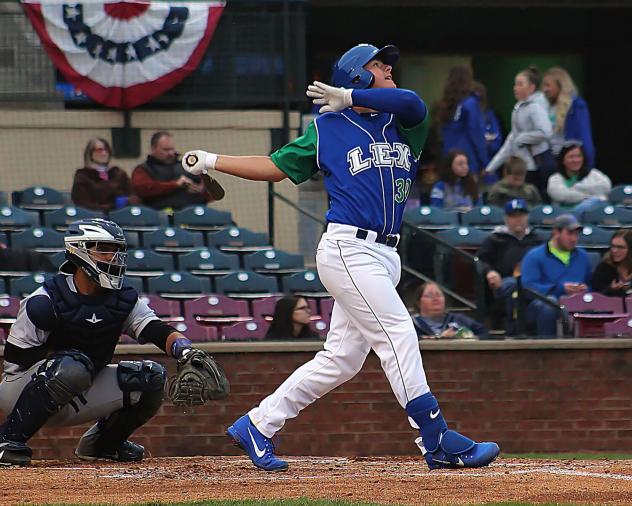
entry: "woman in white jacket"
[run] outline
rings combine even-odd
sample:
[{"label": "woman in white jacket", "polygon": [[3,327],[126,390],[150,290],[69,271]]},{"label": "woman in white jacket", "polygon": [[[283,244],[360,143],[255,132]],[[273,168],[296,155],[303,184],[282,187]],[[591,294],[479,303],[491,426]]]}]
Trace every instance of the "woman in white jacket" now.
[{"label": "woman in white jacket", "polygon": [[552,134],[552,127],[547,113],[535,94],[539,80],[537,69],[531,67],[516,74],[513,91],[517,101],[512,113],[511,131],[500,149],[489,163],[485,169],[485,173],[495,173],[512,155],[522,158],[527,166],[527,182],[535,184],[542,195],[546,195],[546,187],[548,178],[556,169],[557,165],[550,148],[550,141]]},{"label": "woman in white jacket", "polygon": [[564,142],[558,157],[559,170],[548,179],[547,191],[554,204],[567,208],[572,208],[573,213],[580,214],[599,205],[607,199],[612,186],[610,178],[596,168],[588,168],[582,142],[578,140],[569,140]]}]

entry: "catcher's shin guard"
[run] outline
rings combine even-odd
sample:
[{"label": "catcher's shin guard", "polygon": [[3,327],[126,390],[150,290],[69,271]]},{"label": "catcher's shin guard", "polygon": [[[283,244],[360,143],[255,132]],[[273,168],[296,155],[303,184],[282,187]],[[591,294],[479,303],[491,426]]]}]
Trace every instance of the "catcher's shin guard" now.
[{"label": "catcher's shin guard", "polygon": [[64,406],[73,401],[74,397],[79,396],[91,386],[94,375],[94,368],[90,359],[82,353],[77,351],[63,351],[52,355],[39,367],[33,380],[27,384],[7,418],[0,428],[0,435],[11,441],[25,443],[56,413]]},{"label": "catcher's shin guard", "polygon": [[[75,452],[80,458],[88,459],[103,458],[121,461],[135,461],[143,459],[144,447],[126,440],[130,435],[156,414],[162,404],[166,373],[163,365],[150,361],[135,362],[123,361],[118,364],[117,372],[119,385],[125,395],[123,408],[101,419],[83,435]],[[131,392],[142,392],[138,401],[132,405],[130,397]]]},{"label": "catcher's shin guard", "polygon": [[288,463],[276,457],[274,453],[274,445],[271,440],[262,434],[252,423],[248,415],[244,415],[234,422],[227,430],[227,435],[232,438],[234,443],[246,452],[255,466],[261,469],[274,472],[285,471],[288,469]]},{"label": "catcher's shin guard", "polygon": [[436,398],[430,392],[409,402],[406,408],[408,414],[418,426],[421,436],[415,441],[421,450],[430,469],[445,468],[474,467],[482,467],[491,463],[499,454],[500,450],[497,444],[492,442],[478,443],[453,430],[449,430],[443,417]]}]

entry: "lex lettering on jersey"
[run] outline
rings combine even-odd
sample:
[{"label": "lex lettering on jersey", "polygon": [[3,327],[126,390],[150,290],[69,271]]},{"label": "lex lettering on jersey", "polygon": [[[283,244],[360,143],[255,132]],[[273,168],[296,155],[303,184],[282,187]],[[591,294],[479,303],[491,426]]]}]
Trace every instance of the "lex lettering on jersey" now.
[{"label": "lex lettering on jersey", "polygon": [[373,166],[386,168],[397,167],[410,171],[411,167],[411,158],[410,147],[406,144],[399,142],[394,142],[392,145],[385,142],[373,142],[368,145],[368,154],[364,154],[361,147],[357,146],[347,152],[347,160],[349,164],[349,170],[353,176]]}]

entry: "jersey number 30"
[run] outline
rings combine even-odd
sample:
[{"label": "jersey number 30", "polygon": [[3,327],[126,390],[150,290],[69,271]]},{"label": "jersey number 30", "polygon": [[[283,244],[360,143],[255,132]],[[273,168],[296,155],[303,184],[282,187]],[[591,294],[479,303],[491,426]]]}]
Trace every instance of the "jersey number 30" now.
[{"label": "jersey number 30", "polygon": [[396,195],[395,193],[395,201],[400,204],[406,201],[408,197],[410,191],[411,185],[411,181],[412,180],[408,179],[399,178],[395,180]]}]

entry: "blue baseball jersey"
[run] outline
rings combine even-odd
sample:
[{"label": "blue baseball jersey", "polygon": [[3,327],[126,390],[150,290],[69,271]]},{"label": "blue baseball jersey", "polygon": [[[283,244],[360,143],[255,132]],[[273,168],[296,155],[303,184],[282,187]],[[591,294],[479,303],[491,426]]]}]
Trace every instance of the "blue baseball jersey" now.
[{"label": "blue baseball jersey", "polygon": [[428,115],[419,124],[407,129],[400,124],[394,114],[381,112],[360,114],[349,108],[337,113],[325,113],[312,122],[303,136],[288,144],[271,155],[273,162],[296,184],[303,182],[319,171],[323,172],[325,185],[329,198],[328,222],[350,225],[384,234],[396,234],[400,231],[405,204],[418,169],[420,156],[427,137],[429,121]]}]

